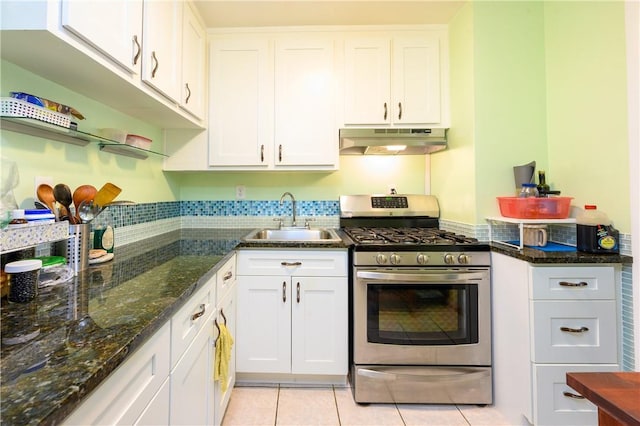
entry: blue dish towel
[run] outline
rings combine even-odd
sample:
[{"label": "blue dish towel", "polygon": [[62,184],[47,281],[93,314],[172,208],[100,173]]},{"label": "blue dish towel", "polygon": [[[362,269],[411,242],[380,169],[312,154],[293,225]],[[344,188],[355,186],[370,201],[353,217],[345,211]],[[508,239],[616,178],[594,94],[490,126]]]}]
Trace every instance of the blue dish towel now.
[{"label": "blue dish towel", "polygon": [[[535,246],[525,246],[525,247],[542,251],[549,252],[573,252],[577,251],[576,247],[558,243],[552,242],[548,242],[546,246],[541,247]],[[518,239],[513,241],[508,241],[508,243],[519,246],[520,243]]]}]

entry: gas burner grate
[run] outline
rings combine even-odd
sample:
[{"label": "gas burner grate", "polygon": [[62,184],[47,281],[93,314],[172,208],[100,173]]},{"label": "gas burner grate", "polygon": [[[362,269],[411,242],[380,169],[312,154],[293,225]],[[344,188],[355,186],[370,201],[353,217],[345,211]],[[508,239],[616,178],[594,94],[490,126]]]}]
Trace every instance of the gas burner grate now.
[{"label": "gas burner grate", "polygon": [[387,245],[391,244],[408,245],[419,245],[417,244],[429,245],[474,244],[478,242],[477,239],[434,228],[345,228],[344,231],[358,244],[380,244]]}]

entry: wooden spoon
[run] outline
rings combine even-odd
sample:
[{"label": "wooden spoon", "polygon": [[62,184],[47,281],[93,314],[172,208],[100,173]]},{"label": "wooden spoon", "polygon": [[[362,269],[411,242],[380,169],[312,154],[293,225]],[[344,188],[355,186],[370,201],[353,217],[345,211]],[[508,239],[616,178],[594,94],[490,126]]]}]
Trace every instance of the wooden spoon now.
[{"label": "wooden spoon", "polygon": [[53,193],[53,189],[50,185],[46,184],[40,184],[37,189],[37,195],[38,199],[48,207],[51,212],[55,214],[55,197]]},{"label": "wooden spoon", "polygon": [[83,201],[89,201],[93,200],[97,192],[96,188],[91,185],[80,185],[73,193],[73,203],[75,207],[76,219],[80,220],[79,214],[80,206]]},{"label": "wooden spoon", "polygon": [[61,204],[66,209],[66,213],[68,220],[70,224],[76,224],[75,217],[71,213],[70,207],[73,201],[71,191],[67,185],[63,184],[56,184],[53,189],[53,193],[55,200]]}]

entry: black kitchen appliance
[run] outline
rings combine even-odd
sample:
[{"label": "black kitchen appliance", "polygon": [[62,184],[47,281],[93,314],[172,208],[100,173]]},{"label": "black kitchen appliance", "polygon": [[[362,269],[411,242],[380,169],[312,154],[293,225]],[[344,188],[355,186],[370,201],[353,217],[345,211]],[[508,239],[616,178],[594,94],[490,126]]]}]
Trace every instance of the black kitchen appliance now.
[{"label": "black kitchen appliance", "polygon": [[492,402],[490,283],[490,258],[489,245],[472,238],[439,229],[439,206],[436,197],[425,195],[353,195],[340,197],[340,226],[354,243],[351,250],[350,293],[350,380],[356,403],[423,403],[488,404]]}]

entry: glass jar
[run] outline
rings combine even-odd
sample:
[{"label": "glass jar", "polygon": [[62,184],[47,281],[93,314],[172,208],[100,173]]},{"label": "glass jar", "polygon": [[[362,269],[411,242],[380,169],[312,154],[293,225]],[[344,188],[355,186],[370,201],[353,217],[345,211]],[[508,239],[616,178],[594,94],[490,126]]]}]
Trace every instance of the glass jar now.
[{"label": "glass jar", "polygon": [[519,194],[520,199],[521,198],[538,197],[539,195],[536,185],[537,184],[531,183],[524,183]]},{"label": "glass jar", "polygon": [[10,302],[24,303],[29,302],[37,297],[39,272],[42,266],[42,260],[31,259],[29,260],[21,260],[5,264],[5,273],[9,275],[9,286],[10,286],[8,298]]}]

